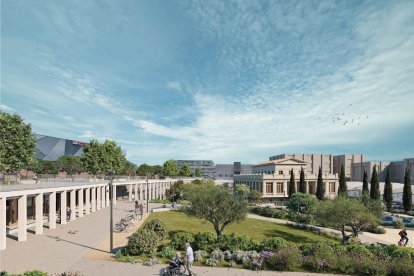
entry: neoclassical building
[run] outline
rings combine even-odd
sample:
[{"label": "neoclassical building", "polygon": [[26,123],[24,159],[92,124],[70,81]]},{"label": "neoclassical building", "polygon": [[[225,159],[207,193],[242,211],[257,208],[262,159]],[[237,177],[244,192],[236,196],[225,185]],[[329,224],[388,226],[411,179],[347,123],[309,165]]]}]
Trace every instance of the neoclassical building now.
[{"label": "neoclassical building", "polygon": [[[264,202],[280,203],[285,201],[288,195],[288,186],[290,178],[290,175],[292,168],[295,176],[296,190],[298,190],[299,186],[300,172],[303,167],[305,171],[306,192],[310,194],[315,194],[318,175],[306,173],[307,162],[293,158],[287,158],[283,159],[273,160],[257,164],[252,166],[253,174],[248,174],[234,175],[234,186],[241,184],[245,184],[249,186],[250,190],[255,190],[263,193],[262,200]],[[330,198],[335,198],[338,192],[339,180],[337,174],[331,174],[325,173],[322,175],[325,188],[325,197]]]}]

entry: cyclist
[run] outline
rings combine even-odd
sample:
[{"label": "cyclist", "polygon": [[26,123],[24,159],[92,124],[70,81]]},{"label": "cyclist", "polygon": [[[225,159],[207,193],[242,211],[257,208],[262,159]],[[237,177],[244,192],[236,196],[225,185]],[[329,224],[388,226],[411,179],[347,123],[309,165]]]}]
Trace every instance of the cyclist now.
[{"label": "cyclist", "polygon": [[[400,231],[399,234],[401,238],[398,244],[401,246],[402,246],[402,243],[404,246],[406,246],[408,242],[409,241],[408,236],[406,229],[404,229]],[[405,243],[404,244],[403,243],[404,241],[405,239]]]}]

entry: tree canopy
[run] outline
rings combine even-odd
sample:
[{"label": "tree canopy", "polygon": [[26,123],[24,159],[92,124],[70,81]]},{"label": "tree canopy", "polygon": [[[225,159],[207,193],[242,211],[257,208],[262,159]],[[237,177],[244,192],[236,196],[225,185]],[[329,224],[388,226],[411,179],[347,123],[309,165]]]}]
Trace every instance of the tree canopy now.
[{"label": "tree canopy", "polygon": [[392,192],[393,194],[392,187],[392,186],[389,173],[389,169],[387,167],[385,182],[384,188],[383,199],[387,208],[388,212],[391,209],[392,205],[393,197]]},{"label": "tree canopy", "polygon": [[175,160],[170,159],[170,160],[165,161],[163,165],[163,174],[166,176],[178,176],[180,171],[178,166]]},{"label": "tree canopy", "polygon": [[339,185],[338,194],[341,194],[346,195],[347,193],[347,187],[345,175],[344,165],[342,163],[340,174],[339,181]]},{"label": "tree canopy", "polygon": [[5,174],[13,174],[17,175],[20,170],[29,164],[35,152],[35,146],[36,142],[34,134],[32,132],[31,125],[24,123],[23,119],[17,114],[11,114],[1,111],[0,112],[0,170]]},{"label": "tree canopy", "polygon": [[223,231],[227,225],[239,221],[244,220],[247,214],[248,210],[246,201],[239,197],[235,197],[224,188],[220,186],[200,185],[199,184],[197,192],[191,194],[190,198],[191,204],[184,209],[187,214],[211,222],[215,230],[218,237],[222,235]]},{"label": "tree canopy", "polygon": [[201,177],[202,176],[201,171],[201,169],[200,168],[196,168],[195,171],[195,176],[197,177]]},{"label": "tree canopy", "polygon": [[289,199],[286,206],[289,210],[296,212],[298,211],[305,214],[310,214],[314,213],[318,204],[318,201],[316,197],[312,195],[304,193],[294,193]]},{"label": "tree canopy", "polygon": [[379,200],[380,198],[379,181],[376,165],[374,165],[373,170],[371,177],[371,181],[370,197],[375,200]]},{"label": "tree canopy", "polygon": [[73,178],[73,174],[79,173],[84,171],[82,162],[80,157],[76,156],[73,156],[65,155],[63,156],[62,156],[58,159],[57,164],[61,170],[65,171],[71,178]]},{"label": "tree canopy", "polygon": [[319,167],[317,183],[316,192],[316,197],[320,200],[324,199],[325,189],[322,176],[322,171],[321,167]]},{"label": "tree canopy", "polygon": [[292,169],[290,173],[290,177],[288,191],[288,196],[290,197],[292,194],[296,193],[296,190],[295,177],[293,169]]},{"label": "tree canopy", "polygon": [[181,168],[179,174],[181,176],[192,176],[192,172],[189,165],[186,162]]},{"label": "tree canopy", "polygon": [[411,210],[412,204],[412,189],[410,179],[410,173],[408,169],[408,167],[405,172],[404,180],[403,195],[402,201],[404,210],[407,212]]},{"label": "tree canopy", "polygon": [[169,189],[166,190],[166,196],[169,200],[174,202],[179,200],[183,198],[182,197],[184,189],[184,182],[181,180],[172,184]]},{"label": "tree canopy", "polygon": [[306,193],[306,188],[305,175],[303,167],[301,169],[300,175],[299,188],[299,192],[302,193]]},{"label": "tree canopy", "polygon": [[368,176],[366,170],[364,170],[363,181],[362,193],[365,194],[369,194],[368,180]]},{"label": "tree canopy", "polygon": [[[359,233],[369,226],[377,227],[379,221],[379,217],[368,209],[362,202],[361,200],[345,196],[338,196],[336,199],[323,201],[318,205],[315,218],[318,222],[341,231],[342,235],[342,242],[345,243],[350,236],[354,236],[357,237]],[[352,231],[351,235],[347,235],[345,231],[345,227],[351,227]]]},{"label": "tree canopy", "polygon": [[235,188],[235,192],[236,192],[235,194],[243,198],[246,198],[248,195],[250,191],[250,189],[248,185],[244,184],[237,184]]}]

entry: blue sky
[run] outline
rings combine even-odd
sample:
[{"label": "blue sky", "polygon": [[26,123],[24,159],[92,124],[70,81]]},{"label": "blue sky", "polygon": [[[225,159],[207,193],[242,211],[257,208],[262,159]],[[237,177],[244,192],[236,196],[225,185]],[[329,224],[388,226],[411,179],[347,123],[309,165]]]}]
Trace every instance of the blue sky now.
[{"label": "blue sky", "polygon": [[396,160],[406,157],[414,157],[414,1],[162,1],[8,1],[1,1],[1,110],[20,113],[37,133],[83,141],[113,139],[119,143],[133,162],[156,164],[169,159],[211,159],[218,163],[238,161],[253,163],[266,160],[269,156],[286,152],[363,153],[371,160]]}]

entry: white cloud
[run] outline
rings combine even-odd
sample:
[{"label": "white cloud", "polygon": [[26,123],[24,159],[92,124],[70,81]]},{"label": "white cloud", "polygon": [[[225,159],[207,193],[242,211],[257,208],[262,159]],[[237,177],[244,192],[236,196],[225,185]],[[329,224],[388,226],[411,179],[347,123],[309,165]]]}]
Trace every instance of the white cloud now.
[{"label": "white cloud", "polygon": [[13,112],[16,111],[12,108],[6,105],[2,104],[0,104],[0,110],[8,112]]},{"label": "white cloud", "polygon": [[96,136],[91,130],[87,130],[80,136],[83,138],[95,138]]},{"label": "white cloud", "polygon": [[178,81],[170,81],[172,82],[168,82],[166,85],[167,88],[174,90],[181,91],[182,89],[181,83]]}]

